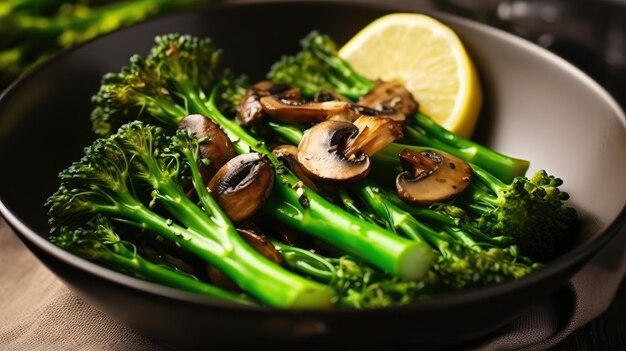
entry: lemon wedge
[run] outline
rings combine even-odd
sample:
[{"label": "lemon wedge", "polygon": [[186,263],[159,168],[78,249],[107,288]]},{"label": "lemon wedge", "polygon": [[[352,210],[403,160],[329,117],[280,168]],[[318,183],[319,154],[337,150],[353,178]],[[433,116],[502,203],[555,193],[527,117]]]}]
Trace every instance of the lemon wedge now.
[{"label": "lemon wedge", "polygon": [[432,17],[420,14],[396,13],[379,18],[364,28],[340,49],[339,56],[346,60],[360,73],[369,79],[398,80],[403,83],[419,103],[421,112],[430,117],[447,129],[465,137],[470,137],[476,124],[480,110],[482,99],[480,84],[474,65],[460,40],[453,30]]}]

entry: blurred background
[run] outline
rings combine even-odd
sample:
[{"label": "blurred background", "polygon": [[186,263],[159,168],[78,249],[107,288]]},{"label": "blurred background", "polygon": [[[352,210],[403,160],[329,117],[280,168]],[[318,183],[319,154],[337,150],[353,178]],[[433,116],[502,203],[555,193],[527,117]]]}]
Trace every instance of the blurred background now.
[{"label": "blurred background", "polygon": [[476,20],[502,29],[527,39],[553,52],[569,61],[601,83],[621,103],[622,107],[626,106],[626,22],[626,0],[479,0],[475,1],[461,0],[434,0],[430,3],[436,8]]}]

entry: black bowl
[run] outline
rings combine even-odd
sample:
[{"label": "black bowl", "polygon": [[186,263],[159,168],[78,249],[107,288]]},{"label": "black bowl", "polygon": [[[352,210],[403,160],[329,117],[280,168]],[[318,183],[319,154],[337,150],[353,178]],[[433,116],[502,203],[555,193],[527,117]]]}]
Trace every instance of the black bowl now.
[{"label": "black bowl", "polygon": [[454,345],[480,337],[511,321],[537,300],[556,291],[613,236],[624,227],[626,190],[626,131],[624,114],[610,97],[587,76],[557,57],[527,42],[486,26],[442,14],[434,14],[457,31],[476,62],[483,84],[486,98],[476,138],[502,152],[533,160],[531,171],[543,168],[566,179],[565,187],[582,216],[581,239],[575,248],[547,265],[546,269],[524,279],[451,295],[402,307],[379,310],[288,311],[235,306],[131,278],[103,268],[61,250],[46,240],[47,228],[43,202],[59,185],[55,174],[81,155],[82,149],[94,139],[89,125],[90,97],[97,90],[101,76],[126,64],[131,53],[146,53],[155,35],[170,32],[181,32],[212,37],[225,51],[225,63],[236,72],[245,72],[254,79],[263,77],[269,66],[283,54],[297,52],[299,39],[313,29],[329,33],[342,44],[370,21],[389,12],[422,10],[411,5],[326,3],[279,3],[210,6],[204,10],[164,17],[96,40],[54,59],[12,85],[0,98],[0,182],[1,212],[34,254],[80,296],[111,316],[152,338],[178,348],[210,347],[219,344],[249,344],[260,341],[365,344],[394,341],[419,345]]}]

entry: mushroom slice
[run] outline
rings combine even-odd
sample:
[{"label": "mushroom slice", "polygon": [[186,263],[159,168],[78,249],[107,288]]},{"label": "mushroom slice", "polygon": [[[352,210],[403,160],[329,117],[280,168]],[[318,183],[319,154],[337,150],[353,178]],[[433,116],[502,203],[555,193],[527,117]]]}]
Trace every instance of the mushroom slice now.
[{"label": "mushroom slice", "polygon": [[429,151],[418,152],[408,149],[403,149],[399,156],[402,166],[405,171],[399,174],[396,179],[396,189],[399,197],[406,201],[414,204],[427,206],[437,202],[448,201],[465,190],[471,182],[473,175],[472,170],[468,163],[451,155]]},{"label": "mushroom slice", "polygon": [[262,254],[262,255],[278,265],[282,265],[282,257],[279,251],[270,242],[265,235],[258,233],[254,230],[237,228],[238,232],[243,239],[258,252]]},{"label": "mushroom slice", "polygon": [[200,157],[209,161],[208,165],[201,163],[199,166],[203,181],[208,182],[223,165],[236,156],[235,150],[231,141],[225,133],[221,130],[219,126],[203,115],[193,114],[182,119],[179,124],[179,128],[186,130],[194,134],[198,139],[203,140],[200,144]]},{"label": "mushroom slice", "polygon": [[[244,240],[258,252],[271,261],[279,265],[282,265],[283,261],[281,253],[267,240],[266,236],[251,229],[247,229],[237,228],[237,231]],[[222,288],[233,291],[238,291],[239,289],[237,285],[228,277],[212,265],[206,264],[206,270],[207,274],[212,283]]]},{"label": "mushroom slice", "polygon": [[389,82],[381,82],[373,89],[361,98],[358,103],[361,105],[373,108],[377,110],[382,110],[393,109],[406,116],[412,115],[416,113],[419,106],[409,91],[399,81],[393,81]]},{"label": "mushroom slice", "polygon": [[279,145],[274,148],[272,152],[275,156],[287,164],[287,166],[304,184],[315,192],[319,192],[319,190],[315,183],[310,179],[307,173],[300,164],[297,159],[298,152],[298,148],[293,145]]},{"label": "mushroom slice", "polygon": [[352,123],[358,128],[359,132],[357,137],[349,140],[346,144],[344,151],[345,156],[349,157],[359,152],[363,152],[370,156],[385,148],[396,140],[402,137],[402,125],[390,118],[362,116]]},{"label": "mushroom slice", "polygon": [[336,101],[314,102],[303,103],[298,101],[283,99],[272,95],[263,97],[259,100],[263,109],[267,115],[282,121],[290,123],[316,123],[331,119],[351,122],[354,118],[354,113],[350,107],[350,103],[343,101]]},{"label": "mushroom slice", "polygon": [[249,153],[240,155],[232,159],[221,168],[209,182],[208,187],[220,206],[233,222],[240,222],[251,217],[269,196],[273,187],[275,175],[274,169],[270,163],[258,153]]},{"label": "mushroom slice", "polygon": [[388,118],[401,123],[406,120],[406,116],[402,113],[399,112],[392,108],[386,108],[379,110],[369,107],[363,105],[353,104],[351,106],[354,111],[361,115],[370,116],[375,116],[383,118]]},{"label": "mushroom slice", "polygon": [[359,151],[346,158],[343,152],[343,148],[349,140],[357,136],[358,130],[356,126],[349,122],[335,121],[331,120],[322,122],[305,131],[302,139],[298,147],[298,161],[314,180],[327,181],[356,181],[362,179],[369,173],[371,165],[368,154]]},{"label": "mushroom slice", "polygon": [[315,97],[315,102],[338,101],[345,101],[349,103],[352,110],[355,112],[352,117],[357,118],[362,115],[371,116],[376,116],[381,117],[390,118],[398,122],[403,122],[406,120],[406,116],[392,108],[387,108],[379,110],[366,106],[350,102],[350,100],[340,95],[328,90],[321,90]]},{"label": "mushroom slice", "polygon": [[278,84],[267,80],[265,81],[260,81],[247,90],[237,109],[237,118],[242,125],[247,126],[253,125],[263,120],[266,116],[259,100],[261,97],[276,94],[285,93],[284,98],[287,98],[291,100],[301,100],[301,94],[299,88],[290,89],[288,85]]}]

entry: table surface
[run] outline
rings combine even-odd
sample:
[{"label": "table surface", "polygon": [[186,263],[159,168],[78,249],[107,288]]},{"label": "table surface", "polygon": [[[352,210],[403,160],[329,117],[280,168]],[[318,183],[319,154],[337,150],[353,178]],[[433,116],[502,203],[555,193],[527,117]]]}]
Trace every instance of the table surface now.
[{"label": "table surface", "polygon": [[560,344],[550,351],[565,351],[569,350],[584,351],[595,351],[608,350],[613,351],[626,350],[626,280],[624,280],[613,302],[608,310],[602,315],[593,321],[581,328],[570,336]]}]

